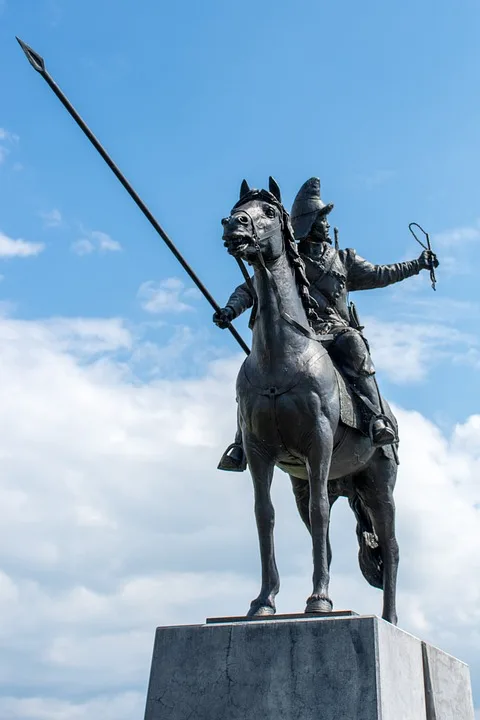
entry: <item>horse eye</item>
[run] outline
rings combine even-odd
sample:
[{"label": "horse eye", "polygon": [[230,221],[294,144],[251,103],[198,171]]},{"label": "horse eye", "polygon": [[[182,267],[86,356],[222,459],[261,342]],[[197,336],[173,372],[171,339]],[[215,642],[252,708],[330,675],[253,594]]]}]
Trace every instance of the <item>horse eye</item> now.
[{"label": "horse eye", "polygon": [[268,217],[273,218],[275,215],[275,210],[274,212],[273,208],[267,207],[265,213]]}]

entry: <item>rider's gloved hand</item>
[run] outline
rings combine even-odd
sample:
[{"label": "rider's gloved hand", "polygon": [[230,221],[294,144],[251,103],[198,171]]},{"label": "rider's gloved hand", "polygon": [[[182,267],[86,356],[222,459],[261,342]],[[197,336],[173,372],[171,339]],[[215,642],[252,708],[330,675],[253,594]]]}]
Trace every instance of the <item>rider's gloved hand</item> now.
[{"label": "rider's gloved hand", "polygon": [[227,306],[214,313],[213,317],[213,321],[220,329],[225,329],[228,325],[234,318],[234,312],[231,307]]},{"label": "rider's gloved hand", "polygon": [[430,270],[433,262],[433,267],[437,269],[439,262],[434,252],[428,250],[424,250],[421,254],[418,259],[419,264],[421,269],[425,269]]}]

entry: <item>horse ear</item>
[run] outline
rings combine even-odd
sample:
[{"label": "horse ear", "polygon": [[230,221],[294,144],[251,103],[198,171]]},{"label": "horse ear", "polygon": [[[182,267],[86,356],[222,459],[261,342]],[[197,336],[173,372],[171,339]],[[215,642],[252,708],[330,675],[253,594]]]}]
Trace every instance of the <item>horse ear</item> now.
[{"label": "horse ear", "polygon": [[240,200],[250,192],[250,188],[246,180],[244,179],[241,184],[240,195]]},{"label": "horse ear", "polygon": [[277,200],[281,203],[281,193],[280,188],[278,184],[273,177],[269,176],[269,191],[275,196]]}]

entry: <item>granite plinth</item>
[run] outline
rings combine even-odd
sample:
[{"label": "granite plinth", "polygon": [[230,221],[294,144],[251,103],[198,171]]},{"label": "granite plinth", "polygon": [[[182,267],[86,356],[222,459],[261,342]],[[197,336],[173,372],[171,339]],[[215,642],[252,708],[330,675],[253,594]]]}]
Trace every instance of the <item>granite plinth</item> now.
[{"label": "granite plinth", "polygon": [[157,628],[146,708],[145,720],[474,720],[468,667],[454,658],[374,616],[309,617],[298,618],[270,619],[264,621],[218,622],[201,625]]}]

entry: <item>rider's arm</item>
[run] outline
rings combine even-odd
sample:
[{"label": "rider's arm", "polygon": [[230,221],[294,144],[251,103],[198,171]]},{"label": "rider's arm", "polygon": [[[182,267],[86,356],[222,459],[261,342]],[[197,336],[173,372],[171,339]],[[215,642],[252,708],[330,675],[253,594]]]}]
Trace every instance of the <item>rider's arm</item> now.
[{"label": "rider's arm", "polygon": [[381,288],[399,282],[419,273],[422,268],[419,260],[415,260],[387,265],[374,265],[358,255],[351,249],[345,250],[346,260],[346,266],[348,271],[347,282],[348,290],[354,291],[359,290]]},{"label": "rider's arm", "polygon": [[238,317],[242,313],[253,305],[254,299],[250,290],[246,282],[237,287],[228,300],[225,306],[232,309],[234,318]]}]

